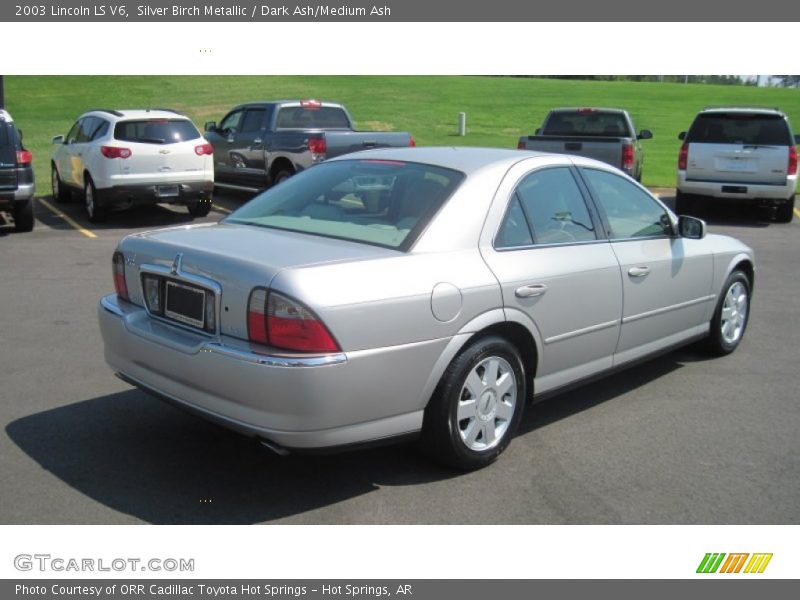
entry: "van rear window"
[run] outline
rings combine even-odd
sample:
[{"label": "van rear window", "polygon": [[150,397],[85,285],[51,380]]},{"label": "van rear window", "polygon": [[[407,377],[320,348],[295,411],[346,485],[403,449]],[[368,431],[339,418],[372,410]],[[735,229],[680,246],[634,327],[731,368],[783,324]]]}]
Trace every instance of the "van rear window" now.
[{"label": "van rear window", "polygon": [[756,145],[774,145],[787,146],[792,144],[791,136],[788,125],[783,117],[779,115],[757,114],[749,113],[698,114],[688,133],[686,142],[697,143],[733,144]]},{"label": "van rear window", "polygon": [[173,144],[197,139],[201,137],[199,132],[192,122],[186,119],[148,119],[142,120],[120,121],[115,125],[114,136],[117,140],[140,143],[161,144]]}]

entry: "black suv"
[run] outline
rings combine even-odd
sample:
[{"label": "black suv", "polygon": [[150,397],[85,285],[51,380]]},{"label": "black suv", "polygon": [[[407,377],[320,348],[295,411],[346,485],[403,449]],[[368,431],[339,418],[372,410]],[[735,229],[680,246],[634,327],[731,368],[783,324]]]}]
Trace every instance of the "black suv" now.
[{"label": "black suv", "polygon": [[34,176],[32,166],[32,154],[22,146],[22,134],[17,129],[9,113],[4,110],[0,109],[0,211],[8,211],[13,212],[16,231],[32,231],[34,224],[33,197],[34,193]]}]

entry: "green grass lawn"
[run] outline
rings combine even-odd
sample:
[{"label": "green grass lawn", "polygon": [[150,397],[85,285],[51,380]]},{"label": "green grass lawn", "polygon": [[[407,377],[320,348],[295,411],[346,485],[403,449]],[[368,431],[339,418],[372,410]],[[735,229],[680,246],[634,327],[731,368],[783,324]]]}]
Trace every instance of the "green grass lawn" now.
[{"label": "green grass lawn", "polygon": [[[519,135],[532,134],[550,108],[561,106],[604,106],[628,109],[638,128],[652,129],[655,139],[643,142],[646,149],[644,183],[651,186],[674,186],[679,131],[686,130],[698,109],[708,105],[752,105],[781,107],[800,128],[800,90],[692,84],[577,81],[502,77],[422,76],[6,76],[5,81],[6,106],[24,133],[25,145],[33,152],[40,194],[49,192],[49,164],[52,136],[65,133],[80,113],[92,108],[127,108],[170,107],[187,113],[200,128],[206,120],[220,120],[231,106],[245,101],[290,98],[314,98],[345,103],[360,129],[410,130],[420,145],[465,145],[515,148]],[[467,112],[467,136],[457,137],[457,116],[460,111]]]}]

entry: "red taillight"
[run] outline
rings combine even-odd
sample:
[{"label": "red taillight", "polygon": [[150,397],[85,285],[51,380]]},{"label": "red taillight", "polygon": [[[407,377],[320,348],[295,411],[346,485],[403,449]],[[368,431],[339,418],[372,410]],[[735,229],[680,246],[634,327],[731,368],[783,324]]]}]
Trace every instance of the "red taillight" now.
[{"label": "red taillight", "polygon": [[129,299],[125,275],[125,260],[124,256],[121,252],[117,251],[113,254],[112,263],[112,270],[115,289],[116,292],[119,297],[125,300]]},{"label": "red taillight", "polygon": [[678,170],[687,170],[688,152],[688,144],[684,143],[681,147],[679,152],[678,161]]},{"label": "red taillight", "polygon": [[594,108],[585,107],[583,108],[579,108],[577,112],[580,114],[583,114],[594,113],[598,112],[598,109]]},{"label": "red taillight", "polygon": [[622,148],[622,169],[629,172],[633,170],[634,164],[634,150],[632,144],[624,144]]},{"label": "red taillight", "polygon": [[263,288],[256,288],[251,293],[248,306],[248,336],[250,341],[291,351],[314,353],[339,352],[340,347],[326,327],[311,310],[300,303],[276,292],[268,292]]},{"label": "red taillight", "polygon": [[250,341],[262,344],[267,345],[269,341],[266,316],[267,310],[267,291],[263,288],[256,288],[251,292],[248,304],[248,314],[247,318],[248,330],[248,337]]},{"label": "red taillight", "polygon": [[327,147],[326,140],[323,138],[313,138],[308,140],[308,147],[311,152],[318,154],[322,154],[326,153]]},{"label": "red taillight", "polygon": [[206,144],[199,145],[194,148],[195,153],[199,156],[208,155],[213,155],[213,146],[209,143],[204,143]]},{"label": "red taillight", "polygon": [[787,175],[796,175],[798,171],[798,154],[796,146],[791,146],[789,150],[789,159],[787,171]]},{"label": "red taillight", "polygon": [[308,110],[316,110],[321,108],[322,104],[318,101],[313,99],[305,100],[300,102],[301,108]]},{"label": "red taillight", "polygon": [[409,147],[416,147],[416,142],[413,136],[410,136]]},{"label": "red taillight", "polygon": [[101,146],[101,152],[106,158],[113,159],[119,158],[123,159],[127,159],[132,155],[132,151],[128,148],[111,146]]},{"label": "red taillight", "polygon": [[520,139],[518,142],[517,149],[521,150],[525,150],[526,148],[526,144],[525,140]]},{"label": "red taillight", "polygon": [[16,159],[18,164],[21,165],[30,164],[32,161],[32,153],[27,150],[18,150],[16,153]]}]

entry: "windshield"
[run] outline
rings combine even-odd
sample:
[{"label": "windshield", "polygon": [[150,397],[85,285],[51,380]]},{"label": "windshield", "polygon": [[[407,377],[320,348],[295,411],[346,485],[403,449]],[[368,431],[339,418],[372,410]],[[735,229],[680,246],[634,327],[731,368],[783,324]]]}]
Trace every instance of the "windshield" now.
[{"label": "windshield", "polygon": [[463,173],[435,166],[408,162],[377,160],[345,160],[323,163],[304,171],[261,194],[230,215],[225,221],[331,237],[403,250],[407,250],[446,200],[464,179]]},{"label": "windshield", "polygon": [[120,121],[115,125],[114,136],[117,140],[140,143],[163,144],[179,143],[200,138],[200,133],[191,121],[184,119],[149,119],[143,120]]},{"label": "windshield", "polygon": [[740,144],[751,145],[777,145],[786,146],[792,143],[788,126],[785,120],[779,115],[744,113],[702,114],[698,115],[689,132],[686,141],[696,143]]},{"label": "windshield", "polygon": [[586,112],[558,112],[551,114],[544,131],[548,135],[581,136],[625,136],[629,135],[627,124],[622,114],[618,113]]}]

